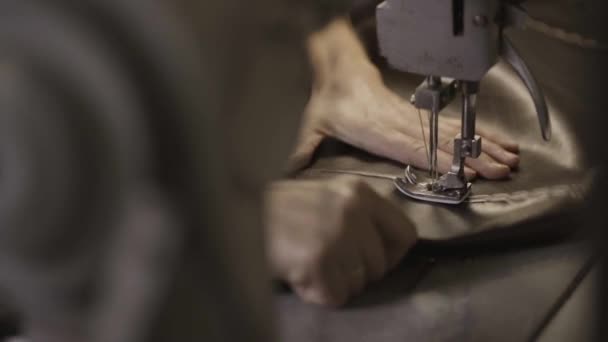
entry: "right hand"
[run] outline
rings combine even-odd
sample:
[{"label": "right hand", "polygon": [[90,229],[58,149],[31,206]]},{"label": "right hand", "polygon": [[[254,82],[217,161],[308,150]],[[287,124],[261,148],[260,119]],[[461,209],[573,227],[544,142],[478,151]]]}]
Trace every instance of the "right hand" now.
[{"label": "right hand", "polygon": [[390,270],[395,267],[417,240],[417,233],[413,224],[396,205],[381,197],[362,181],[346,177],[327,181],[284,181],[273,184],[267,193],[266,225],[270,261],[278,278],[287,282],[304,301],[321,305],[340,306],[353,296],[361,292],[367,284],[379,279]]}]

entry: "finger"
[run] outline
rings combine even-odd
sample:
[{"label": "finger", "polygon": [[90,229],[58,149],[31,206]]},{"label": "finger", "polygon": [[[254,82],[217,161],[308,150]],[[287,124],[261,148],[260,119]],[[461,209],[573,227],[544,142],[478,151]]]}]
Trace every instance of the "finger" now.
[{"label": "finger", "polygon": [[[488,136],[482,136],[482,151],[485,152],[497,161],[503,164],[507,165],[512,168],[516,168],[519,164],[520,159],[518,155],[511,152],[502,146],[493,141]],[[456,136],[459,132],[457,131],[460,129],[449,125],[444,125],[445,127],[441,130],[440,135],[440,139],[444,140],[452,136]]]},{"label": "finger", "polygon": [[418,236],[415,226],[403,213],[397,205],[381,197],[371,189],[368,189],[366,198],[369,199],[367,203],[373,220],[376,224],[379,235],[384,243],[386,259],[387,269],[394,268],[410,248],[417,242]]},{"label": "finger", "polygon": [[[376,140],[377,144],[371,144],[367,147],[368,151],[403,163],[409,165],[428,170],[429,168],[428,154],[423,140],[412,137],[395,130],[387,132],[380,139]],[[437,155],[439,172],[444,173],[448,172],[451,167],[453,157],[449,154],[441,150],[437,150]],[[476,177],[476,172],[470,168],[465,168],[465,175],[468,179],[472,179]]]},{"label": "finger", "polygon": [[491,140],[492,141],[502,147],[508,151],[515,153],[519,153],[519,144],[512,139],[508,138],[504,135],[486,127],[481,126],[476,128],[477,131],[481,136]]},{"label": "finger", "polygon": [[311,131],[304,134],[299,140],[296,145],[295,149],[288,159],[285,168],[285,172],[292,173],[302,169],[307,166],[311,159],[315,151],[320,144],[323,138],[321,134]]},{"label": "finger", "polygon": [[[445,150],[441,149],[441,145],[438,146],[437,155],[438,159],[437,163],[438,171],[445,174],[450,171],[452,166],[453,160],[453,155],[446,151],[453,151],[453,140],[452,142],[452,148]],[[477,176],[477,171],[469,167],[465,166],[464,169],[465,177],[469,180],[475,179]]]},{"label": "finger", "polygon": [[492,141],[488,139],[482,139],[482,151],[486,153],[498,162],[508,166],[513,169],[517,167],[520,161],[520,157],[516,154],[509,151]]},{"label": "finger", "polygon": [[[519,145],[513,139],[509,138],[493,129],[491,129],[485,126],[479,126],[479,124],[476,128],[476,132],[486,140],[490,140],[501,147],[510,152],[516,153],[519,152]],[[460,133],[461,125],[460,120],[449,119],[445,119],[441,124],[452,129],[456,134]]]},{"label": "finger", "polygon": [[[453,163],[453,154],[454,150],[453,146],[453,141],[457,134],[450,126],[446,128],[440,128],[439,133],[439,141],[437,154],[438,158],[437,165],[439,173],[446,173],[450,171]],[[421,163],[417,158],[416,163],[410,164],[416,167],[428,170],[430,169],[428,157],[429,159],[428,150],[429,146],[424,143],[422,132],[420,132],[412,138],[417,139],[422,143],[425,160]],[[475,170],[470,168],[465,165],[465,177],[469,180],[475,179],[477,175]],[[447,147],[441,148],[442,145],[448,144],[452,141],[452,144]]]},{"label": "finger", "polygon": [[[483,151],[478,158],[466,158],[465,164],[487,179],[502,179],[508,177],[510,173],[510,167],[497,161],[488,154]],[[454,147],[454,141],[451,139],[447,139],[439,144],[439,149],[445,151],[453,151]]]},{"label": "finger", "polygon": [[328,306],[337,307],[343,305],[347,300],[349,296],[349,285],[337,267],[333,267],[321,272],[315,272],[312,276],[311,280],[305,284],[298,284],[292,285],[294,291],[303,301],[314,304]]},{"label": "finger", "polygon": [[483,178],[494,180],[507,178],[510,174],[510,168],[508,165],[502,164],[498,162],[491,157],[486,153],[482,152],[478,158],[466,158],[465,164],[470,167],[479,173]]}]

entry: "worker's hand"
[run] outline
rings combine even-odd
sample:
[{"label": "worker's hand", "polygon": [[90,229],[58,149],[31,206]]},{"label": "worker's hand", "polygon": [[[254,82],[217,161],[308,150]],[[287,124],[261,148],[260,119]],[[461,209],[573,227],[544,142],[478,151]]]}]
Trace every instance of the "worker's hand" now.
[{"label": "worker's hand", "polygon": [[266,226],[270,261],[277,277],[287,282],[304,301],[321,305],[340,306],[353,296],[361,292],[368,283],[379,279],[397,264],[417,240],[417,234],[413,225],[394,204],[382,198],[362,181],[350,178],[339,178],[329,181],[286,181],[273,184],[267,193]]},{"label": "worker's hand", "polygon": [[[416,108],[386,87],[378,70],[369,60],[351,28],[345,21],[336,21],[324,30],[311,37],[309,41],[309,49],[315,73],[315,83],[312,95],[306,109],[298,143],[289,163],[291,172],[307,165],[314,151],[324,137],[332,137],[374,154],[406,164],[428,169],[429,165],[421,128],[419,114]],[[470,179],[477,174],[490,179],[506,178],[519,162],[518,145],[497,133],[479,126],[477,131],[483,138],[482,148],[483,152],[478,159],[467,158],[466,174]],[[453,157],[453,140],[460,131],[460,121],[441,118],[439,128],[438,169],[443,173],[449,171]],[[428,142],[428,122],[426,114],[422,113],[425,135]],[[338,40],[341,45],[337,50],[334,46]]]}]

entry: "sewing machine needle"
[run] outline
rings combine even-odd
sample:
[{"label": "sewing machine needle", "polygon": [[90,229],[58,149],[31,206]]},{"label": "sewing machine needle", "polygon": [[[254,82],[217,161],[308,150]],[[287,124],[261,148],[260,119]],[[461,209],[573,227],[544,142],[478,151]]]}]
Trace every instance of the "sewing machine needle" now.
[{"label": "sewing machine needle", "polygon": [[437,111],[431,111],[430,122],[430,153],[431,163],[430,168],[433,186],[438,178],[437,162],[438,156],[437,158],[438,140],[438,118],[439,116]]},{"label": "sewing machine needle", "polygon": [[423,123],[422,115],[420,110],[418,107],[418,113],[420,125],[425,151],[427,158],[428,165],[430,171],[431,165],[431,158],[429,149],[428,149],[426,137],[425,130]]}]

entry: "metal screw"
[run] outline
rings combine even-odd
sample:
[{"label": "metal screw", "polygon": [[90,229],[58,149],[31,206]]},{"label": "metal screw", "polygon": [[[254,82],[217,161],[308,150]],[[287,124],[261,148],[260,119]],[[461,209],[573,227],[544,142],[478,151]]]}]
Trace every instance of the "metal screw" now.
[{"label": "metal screw", "polygon": [[474,18],[473,22],[475,25],[476,26],[482,27],[486,27],[488,23],[488,19],[487,16],[483,15],[476,15]]}]

